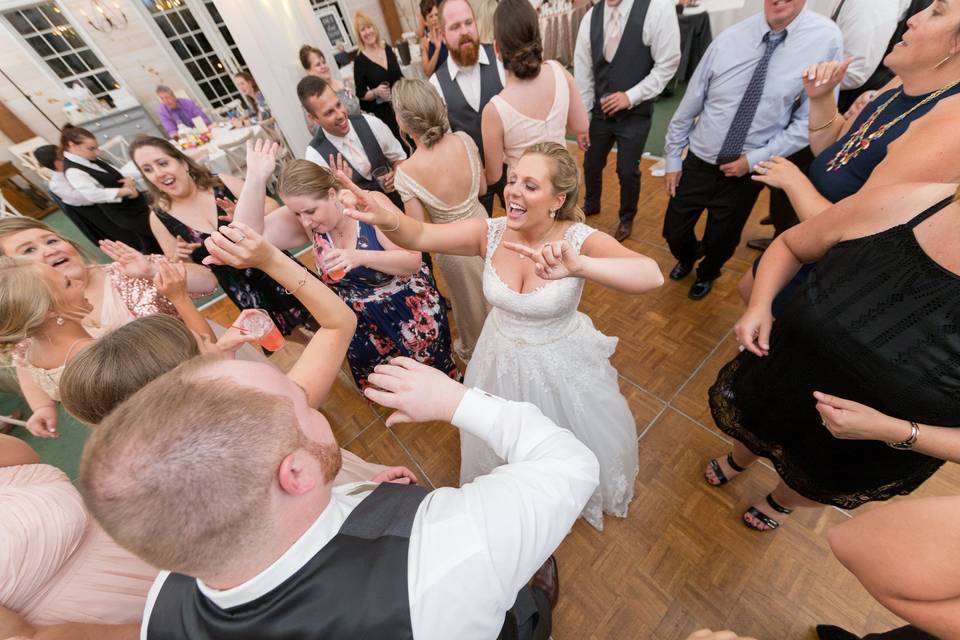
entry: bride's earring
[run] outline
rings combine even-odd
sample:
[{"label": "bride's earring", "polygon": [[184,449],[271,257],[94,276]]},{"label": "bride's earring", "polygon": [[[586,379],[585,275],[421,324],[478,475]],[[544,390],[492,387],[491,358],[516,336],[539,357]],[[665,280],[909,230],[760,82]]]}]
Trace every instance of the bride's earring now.
[{"label": "bride's earring", "polygon": [[57,326],[62,326],[65,324],[65,320],[62,317],[58,316],[55,321]]},{"label": "bride's earring", "polygon": [[555,219],[558,212],[557,210],[552,210],[550,213],[550,217],[551,219]]}]

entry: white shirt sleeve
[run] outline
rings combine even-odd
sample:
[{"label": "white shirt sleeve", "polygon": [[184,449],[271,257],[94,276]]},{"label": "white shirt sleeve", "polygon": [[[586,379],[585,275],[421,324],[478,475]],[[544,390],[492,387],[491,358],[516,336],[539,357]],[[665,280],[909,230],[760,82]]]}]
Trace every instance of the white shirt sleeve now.
[{"label": "white shirt sleeve", "polygon": [[71,206],[90,206],[92,203],[82,196],[69,182],[63,173],[54,172],[48,184],[49,190],[65,204]]},{"label": "white shirt sleeve", "polygon": [[92,203],[117,203],[121,202],[122,198],[118,197],[119,188],[106,189],[91,176],[87,173],[79,169],[74,168],[70,168],[65,171],[65,176],[70,185],[87,200]]},{"label": "white shirt sleeve", "polygon": [[847,0],[837,20],[837,24],[843,34],[844,50],[844,57],[854,57],[840,86],[843,90],[860,88],[880,65],[898,23],[899,15],[899,4],[893,1],[861,0]]},{"label": "white shirt sleeve", "polygon": [[593,110],[595,95],[595,84],[593,74],[593,64],[589,30],[593,9],[586,13],[581,21],[575,45],[574,60],[574,76],[575,82],[588,114]]},{"label": "white shirt sleeve", "polygon": [[677,108],[667,128],[664,150],[666,165],[665,169],[668,173],[680,171],[682,167],[682,153],[688,144],[690,135],[703,109],[712,75],[711,67],[716,56],[718,39],[714,41],[708,48],[689,81],[680,104]]},{"label": "white shirt sleeve", "polygon": [[630,100],[631,107],[645,101],[651,100],[660,95],[674,76],[681,61],[681,47],[679,25],[674,2],[670,0],[655,0],[650,3],[644,23],[642,36],[644,44],[651,48],[651,53],[655,63],[654,67],[643,80],[625,92]]},{"label": "white shirt sleeve", "polygon": [[317,151],[312,146],[308,146],[304,154],[305,159],[325,168],[329,168],[329,165],[326,159]]},{"label": "white shirt sleeve", "polygon": [[430,76],[429,80],[436,90],[438,95],[440,96],[441,101],[445,102],[444,96],[437,76],[437,71]]},{"label": "white shirt sleeve", "polygon": [[452,421],[463,433],[481,438],[506,464],[460,488],[441,488],[431,493],[418,510],[410,537],[408,585],[413,633],[418,640],[497,637],[506,611],[513,605],[518,592],[562,541],[599,483],[599,467],[595,455],[566,429],[561,429],[531,404],[505,401],[476,390],[467,391]]},{"label": "white shirt sleeve", "polygon": [[393,134],[389,127],[381,120],[374,116],[364,114],[363,116],[367,121],[371,128],[385,156],[391,163],[395,164],[407,158],[407,155],[401,143]]}]

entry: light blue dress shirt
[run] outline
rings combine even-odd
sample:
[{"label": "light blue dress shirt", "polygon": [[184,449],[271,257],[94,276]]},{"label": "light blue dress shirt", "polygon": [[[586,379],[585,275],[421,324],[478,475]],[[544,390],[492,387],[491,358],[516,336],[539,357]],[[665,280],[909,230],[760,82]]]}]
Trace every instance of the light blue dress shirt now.
[{"label": "light blue dress shirt", "polygon": [[[690,151],[704,161],[714,163],[757,64],[765,51],[764,35],[771,30],[762,11],[722,32],[712,43],[694,72],[683,98],[668,127],[665,150],[667,172],[681,171],[681,152],[689,143]],[[774,155],[787,156],[807,146],[809,103],[803,88],[801,75],[806,68],[815,63],[840,60],[843,52],[842,36],[838,27],[830,20],[805,8],[786,28],[787,37],[772,55],[761,101],[746,139],[744,150],[751,168]]]}]

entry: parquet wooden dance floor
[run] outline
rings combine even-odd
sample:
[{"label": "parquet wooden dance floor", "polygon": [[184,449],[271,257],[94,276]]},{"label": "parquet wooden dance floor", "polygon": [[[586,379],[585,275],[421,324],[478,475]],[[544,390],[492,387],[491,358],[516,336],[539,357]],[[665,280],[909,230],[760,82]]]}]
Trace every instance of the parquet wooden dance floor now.
[{"label": "parquet wooden dance floor", "polygon": [[[739,522],[743,510],[775,485],[775,473],[760,464],[724,489],[707,488],[701,477],[706,460],[727,452],[726,438],[714,427],[707,404],[707,390],[720,367],[737,353],[731,328],[744,308],[734,287],[758,253],[743,246],[747,239],[771,233],[756,223],[766,213],[767,199],[762,195],[739,248],[707,299],[696,303],[686,298],[692,276],[680,283],[670,281],[652,293],[631,297],[588,284],[581,306],[602,332],[620,338],[613,360],[636,420],[640,459],[635,498],[627,519],[607,518],[602,534],[579,520],[558,551],[562,594],[554,618],[554,640],[615,639],[682,640],[697,627],[730,628],[762,640],[806,640],[816,637],[811,628],[818,623],[838,624],[858,633],[877,632],[903,623],[876,603],[831,554],[824,534],[849,516],[837,509],[799,510],[777,532],[762,534],[748,530]],[[389,431],[383,423],[383,410],[367,404],[344,374],[324,407],[340,444],[365,459],[384,464],[409,466],[430,486],[457,485],[460,443],[455,428],[444,424],[404,425]],[[639,211],[628,247],[655,258],[666,275],[675,263],[659,233],[667,201],[662,179],[650,178],[645,160]],[[611,233],[616,224],[619,193],[613,161],[604,175],[603,213],[587,223]],[[947,465],[914,495],[944,495],[960,493],[960,473],[955,465]],[[225,301],[210,309],[209,314],[228,323],[237,312]]]}]

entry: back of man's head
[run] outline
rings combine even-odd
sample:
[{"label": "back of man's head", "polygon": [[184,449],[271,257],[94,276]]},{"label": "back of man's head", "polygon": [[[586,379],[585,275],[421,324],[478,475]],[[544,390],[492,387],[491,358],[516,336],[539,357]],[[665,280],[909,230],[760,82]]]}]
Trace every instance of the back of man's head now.
[{"label": "back of man's head", "polygon": [[312,98],[321,96],[329,86],[327,82],[321,78],[310,75],[306,75],[298,82],[297,89],[297,95],[300,102],[304,109],[309,113],[311,113],[308,101]]},{"label": "back of man's head", "polygon": [[[303,438],[290,399],[238,383],[236,375],[228,374],[223,367],[266,367],[250,363],[224,362],[216,358],[196,357],[150,383],[118,407],[91,434],[83,454],[80,470],[80,488],[87,506],[107,533],[117,542],[153,566],[197,577],[227,571],[238,558],[249,557],[273,538],[272,501],[281,459],[296,449]],[[256,377],[263,372],[250,370],[243,377]]]},{"label": "back of man's head", "polygon": [[52,171],[57,171],[56,162],[59,158],[59,151],[57,146],[53,145],[44,145],[34,149],[33,154],[39,165]]}]

